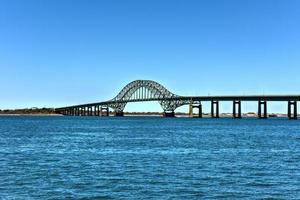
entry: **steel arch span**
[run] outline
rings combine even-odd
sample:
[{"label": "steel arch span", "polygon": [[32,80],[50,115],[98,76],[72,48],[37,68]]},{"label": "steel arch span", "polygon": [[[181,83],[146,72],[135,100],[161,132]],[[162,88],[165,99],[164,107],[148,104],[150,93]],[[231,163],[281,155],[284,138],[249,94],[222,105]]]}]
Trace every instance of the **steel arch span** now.
[{"label": "steel arch span", "polygon": [[154,101],[158,101],[164,110],[164,116],[169,117],[175,117],[174,110],[183,105],[189,104],[189,115],[193,117],[193,108],[199,108],[198,117],[202,117],[202,106],[201,102],[206,101],[211,101],[211,117],[215,118],[219,118],[219,101],[229,101],[233,102],[233,118],[242,118],[241,105],[241,101],[254,101],[258,102],[258,110],[257,114],[258,118],[267,118],[267,101],[284,101],[288,103],[288,111],[287,115],[289,119],[298,119],[297,110],[297,104],[300,100],[300,94],[292,95],[240,95],[218,96],[180,96],[171,92],[162,85],[152,80],[137,80],[128,84],[111,100],[93,103],[83,104],[64,107],[54,109],[56,113],[65,115],[82,116],[109,116],[109,108],[114,109],[116,116],[123,116],[123,110],[128,102]]},{"label": "steel arch span", "polygon": [[154,81],[148,80],[136,80],[129,83],[119,92],[117,96],[109,101],[108,106],[112,108],[117,112],[123,112],[125,107],[128,102],[145,101],[159,101],[160,104],[165,112],[169,111],[172,112],[178,107],[185,104],[190,103],[186,100],[181,100],[179,95],[177,95],[171,92],[162,85]]}]

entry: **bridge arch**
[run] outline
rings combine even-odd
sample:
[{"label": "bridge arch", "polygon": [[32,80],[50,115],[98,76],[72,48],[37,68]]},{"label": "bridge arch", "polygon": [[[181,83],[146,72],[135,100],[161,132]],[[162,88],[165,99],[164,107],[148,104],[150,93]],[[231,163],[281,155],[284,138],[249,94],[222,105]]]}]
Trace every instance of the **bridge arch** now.
[{"label": "bridge arch", "polygon": [[141,101],[159,101],[160,104],[165,112],[173,112],[176,108],[180,106],[189,103],[181,100],[176,100],[176,97],[181,97],[173,93],[168,90],[162,85],[154,81],[148,80],[136,80],[126,85],[120,92],[119,92],[117,96],[108,102],[111,102],[108,106],[112,108],[117,112],[123,112],[125,107],[128,102]]}]

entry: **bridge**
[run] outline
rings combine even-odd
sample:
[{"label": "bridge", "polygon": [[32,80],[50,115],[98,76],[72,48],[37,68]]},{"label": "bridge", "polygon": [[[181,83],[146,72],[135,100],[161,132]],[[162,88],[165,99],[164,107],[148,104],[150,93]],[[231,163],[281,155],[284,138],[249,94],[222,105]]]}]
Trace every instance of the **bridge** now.
[{"label": "bridge", "polygon": [[[219,102],[224,101],[232,101],[232,114],[233,118],[242,118],[241,103],[243,101],[254,101],[258,102],[258,109],[257,114],[258,118],[263,119],[268,118],[267,107],[267,101],[282,101],[287,102],[287,115],[289,119],[297,119],[297,103],[300,99],[300,95],[272,95],[230,96],[181,96],[173,93],[157,82],[149,80],[136,80],[126,85],[117,95],[117,96],[110,100],[101,102],[92,103],[68,106],[55,109],[56,113],[64,115],[79,116],[109,116],[109,109],[113,109],[114,116],[124,116],[124,109],[127,103],[132,102],[155,101],[159,102],[164,112],[164,117],[175,117],[175,109],[184,105],[189,105],[189,114],[191,117],[197,117],[202,118],[202,102],[207,101],[211,102],[211,118],[219,118]],[[194,109],[198,110],[196,116],[194,114]]]}]

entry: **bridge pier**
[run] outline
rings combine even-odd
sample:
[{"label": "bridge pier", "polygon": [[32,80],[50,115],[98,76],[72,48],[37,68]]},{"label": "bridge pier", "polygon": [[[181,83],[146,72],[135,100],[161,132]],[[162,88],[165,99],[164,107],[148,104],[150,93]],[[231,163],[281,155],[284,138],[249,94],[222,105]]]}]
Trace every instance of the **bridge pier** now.
[{"label": "bridge pier", "polygon": [[[197,105],[190,103],[189,106],[189,116],[192,117],[202,118],[202,104],[200,103]],[[194,116],[193,110],[194,108],[198,108],[198,115],[196,116]]]},{"label": "bridge pier", "polygon": [[85,107],[82,107],[81,110],[81,116],[85,116]]},{"label": "bridge pier", "polygon": [[92,116],[96,116],[96,106],[92,106]]},{"label": "bridge pier", "polygon": [[85,110],[85,116],[89,116],[89,107],[86,107]]},{"label": "bridge pier", "polygon": [[[261,119],[266,119],[268,117],[267,112],[267,101],[263,101],[259,100],[258,103],[258,118]],[[263,107],[263,113],[262,110],[262,105]]]},{"label": "bridge pier", "polygon": [[297,109],[297,101],[288,101],[288,119],[296,119],[298,118]]},{"label": "bridge pier", "polygon": [[165,117],[175,117],[175,112],[173,111],[165,111],[163,115]]},{"label": "bridge pier", "polygon": [[120,117],[124,116],[124,112],[122,111],[117,111],[113,114],[116,116]]},{"label": "bridge pier", "polygon": [[100,106],[98,104],[97,109],[97,116],[100,116]]},{"label": "bridge pier", "polygon": [[[211,103],[211,117],[214,118],[219,118],[219,101],[212,100]],[[215,111],[216,109],[216,113]]]},{"label": "bridge pier", "polygon": [[233,118],[237,118],[238,119],[242,118],[241,111],[241,101],[238,101],[234,100],[233,103]]},{"label": "bridge pier", "polygon": [[90,109],[90,113],[89,116],[93,116],[93,107],[91,105]]},{"label": "bridge pier", "polygon": [[102,107],[101,105],[100,110],[100,115],[103,116],[109,116],[109,107]]}]

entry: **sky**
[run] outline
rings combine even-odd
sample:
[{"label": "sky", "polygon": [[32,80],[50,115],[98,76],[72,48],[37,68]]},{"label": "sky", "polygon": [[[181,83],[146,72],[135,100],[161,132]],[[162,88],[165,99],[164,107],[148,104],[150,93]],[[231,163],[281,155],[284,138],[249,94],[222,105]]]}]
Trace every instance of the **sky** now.
[{"label": "sky", "polygon": [[[174,93],[181,95],[240,95],[263,94],[300,94],[300,1],[295,0],[142,0],[36,0],[0,0],[0,109],[38,107],[56,107],[108,100],[112,98],[128,83],[137,79],[144,79],[157,81]],[[128,104],[127,111],[156,111],[162,110],[157,102]],[[285,103],[271,105],[272,112],[286,111]],[[245,109],[256,111],[257,104],[249,103]],[[224,103],[223,112],[231,109],[229,104]]]}]

